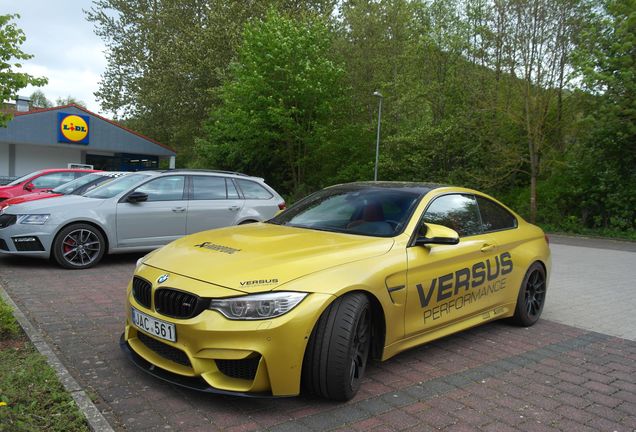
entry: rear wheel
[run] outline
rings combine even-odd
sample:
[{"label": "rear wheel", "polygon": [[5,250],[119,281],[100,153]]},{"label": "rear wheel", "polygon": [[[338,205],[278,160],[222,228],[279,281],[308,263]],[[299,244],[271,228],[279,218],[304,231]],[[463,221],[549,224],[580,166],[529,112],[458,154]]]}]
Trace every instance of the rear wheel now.
[{"label": "rear wheel", "polygon": [[83,269],[91,267],[99,262],[105,253],[105,241],[103,236],[99,230],[92,225],[84,224],[73,224],[61,230],[56,237],[53,243],[53,257],[58,264],[65,268],[72,269]]},{"label": "rear wheel", "polygon": [[542,312],[546,296],[546,274],[543,266],[536,261],[528,270],[525,276],[519,291],[515,312],[512,318],[513,323],[520,326],[531,326],[538,321]]},{"label": "rear wheel", "polygon": [[363,293],[352,293],[337,299],[324,311],[311,334],[305,354],[302,377],[303,387],[310,393],[334,400],[345,401],[354,397],[358,390],[366,368],[371,338],[371,310],[369,300]]}]

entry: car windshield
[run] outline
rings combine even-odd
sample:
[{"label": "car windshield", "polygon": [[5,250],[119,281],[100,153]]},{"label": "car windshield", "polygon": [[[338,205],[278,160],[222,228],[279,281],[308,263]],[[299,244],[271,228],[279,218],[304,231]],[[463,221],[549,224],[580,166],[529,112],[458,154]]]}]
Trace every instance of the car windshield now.
[{"label": "car windshield", "polygon": [[416,204],[419,200],[421,194],[414,191],[398,190],[383,188],[361,188],[357,189],[329,188],[311,195],[292,206],[286,211],[271,219],[268,223],[321,230],[379,237],[391,237],[401,232],[408,221]]},{"label": "car windshield", "polygon": [[7,184],[7,186],[14,186],[19,184],[33,176],[34,176],[41,173],[43,171],[36,171],[25,175]]},{"label": "car windshield", "polygon": [[92,198],[106,199],[111,198],[128,189],[142,180],[150,176],[147,174],[131,174],[112,181],[94,189],[82,195],[84,196]]},{"label": "car windshield", "polygon": [[96,173],[91,173],[93,174],[88,174],[76,179],[69,182],[63,184],[51,190],[52,193],[61,194],[67,195],[71,193],[77,189],[100,178],[105,178],[105,177]]}]

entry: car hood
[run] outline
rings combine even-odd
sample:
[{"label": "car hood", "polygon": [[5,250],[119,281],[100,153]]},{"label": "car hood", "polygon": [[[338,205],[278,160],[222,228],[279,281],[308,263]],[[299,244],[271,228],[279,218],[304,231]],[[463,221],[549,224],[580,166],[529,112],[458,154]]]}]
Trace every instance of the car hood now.
[{"label": "car hood", "polygon": [[176,240],[149,256],[144,263],[156,268],[225,287],[249,293],[268,291],[297,278],[332,267],[367,258],[384,254],[390,250],[394,242],[393,238],[383,238],[328,232],[262,223],[258,223],[201,232]]},{"label": "car hood", "polygon": [[41,199],[52,198],[62,196],[62,194],[58,194],[49,192],[38,192],[36,193],[32,193],[11,198],[4,201],[0,203],[0,207],[5,207],[11,205],[15,205],[23,203]]},{"label": "car hood", "polygon": [[54,200],[36,200],[10,206],[7,212],[13,214],[41,214],[62,212],[66,212],[76,207],[80,207],[84,209],[91,209],[100,206],[105,200],[101,199],[97,199],[74,195],[68,195],[66,196],[60,196]]}]

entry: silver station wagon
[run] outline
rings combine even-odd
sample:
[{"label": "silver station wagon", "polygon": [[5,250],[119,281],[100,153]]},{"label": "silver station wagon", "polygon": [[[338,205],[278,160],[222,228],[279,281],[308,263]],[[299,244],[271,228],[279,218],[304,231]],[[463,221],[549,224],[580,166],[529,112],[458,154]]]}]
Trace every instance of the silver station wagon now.
[{"label": "silver station wagon", "polygon": [[85,269],[99,262],[105,253],[116,253],[152,250],[187,234],[220,227],[267,220],[286,207],[283,198],[260,178],[232,172],[199,170],[170,170],[161,172],[151,171],[134,173],[112,181],[81,196],[65,196],[54,199],[29,202],[8,207],[0,216],[0,253],[48,258],[52,258],[63,267],[71,269]]}]

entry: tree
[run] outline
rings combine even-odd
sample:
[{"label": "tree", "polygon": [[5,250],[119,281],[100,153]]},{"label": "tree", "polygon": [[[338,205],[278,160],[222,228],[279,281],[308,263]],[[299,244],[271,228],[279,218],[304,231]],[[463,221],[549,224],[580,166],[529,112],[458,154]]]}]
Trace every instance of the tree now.
[{"label": "tree", "polygon": [[342,126],[342,107],[349,105],[344,96],[347,92],[342,83],[344,70],[330,58],[332,40],[324,20],[314,15],[307,16],[302,19],[285,16],[271,9],[263,20],[253,21],[246,26],[236,62],[232,64],[229,75],[220,92],[221,106],[213,110],[205,128],[206,134],[200,142],[200,148],[208,162],[219,168],[241,169],[253,174],[264,176],[277,188],[296,196],[301,195],[310,187],[320,186],[324,179],[320,174],[329,166],[334,173],[333,164],[348,157],[355,145],[347,148],[348,142],[341,139],[347,128]]},{"label": "tree", "polygon": [[107,65],[96,95],[103,110],[114,114],[115,118],[128,119],[128,125],[174,147],[178,150],[180,164],[194,161],[193,144],[210,109],[218,103],[216,91],[221,84],[240,41],[244,25],[250,19],[261,18],[272,4],[279,5],[281,9],[299,14],[310,9],[329,15],[335,0],[249,0],[237,1],[215,0],[96,0],[86,17],[96,25],[96,33],[103,38],[107,47]]},{"label": "tree", "polygon": [[[14,18],[19,18],[19,15],[10,15],[0,15],[0,101],[15,100],[18,91],[30,85],[37,86],[41,86],[47,83],[46,78],[40,77],[38,78],[26,73],[16,71],[22,67],[20,61],[27,60],[34,56],[24,53],[20,48],[26,39],[22,30],[18,28],[15,24],[11,22]],[[11,119],[11,114],[4,113],[0,113],[0,126],[5,126],[7,122]]]},{"label": "tree", "polygon": [[46,98],[45,94],[40,90],[36,90],[30,95],[31,106],[37,108],[49,108],[53,106],[52,102]]},{"label": "tree", "polygon": [[68,95],[68,96],[64,98],[60,97],[57,98],[55,102],[57,106],[60,106],[74,104],[85,108],[86,106],[85,102],[82,101],[77,99],[72,96]]},{"label": "tree", "polygon": [[568,198],[578,210],[582,223],[589,227],[628,230],[636,229],[636,127],[636,0],[606,0],[601,11],[594,16],[586,33],[582,36],[585,42],[577,52],[576,63],[586,89],[589,93],[586,99],[588,116],[579,125],[588,131],[569,155],[567,169],[564,176],[564,183],[571,185],[567,192]]}]

